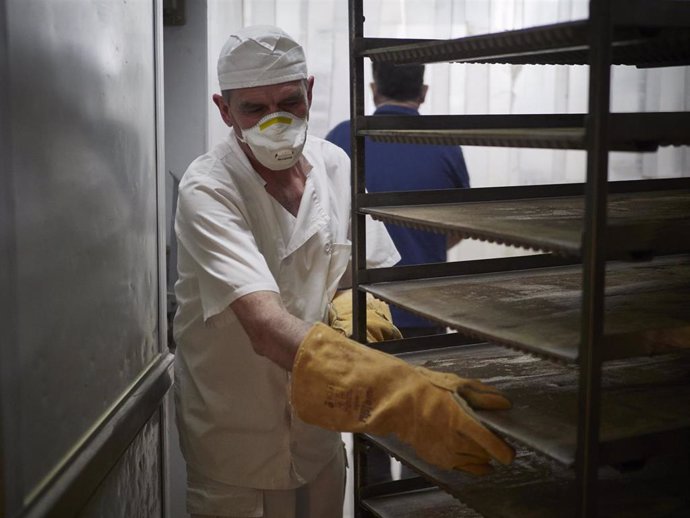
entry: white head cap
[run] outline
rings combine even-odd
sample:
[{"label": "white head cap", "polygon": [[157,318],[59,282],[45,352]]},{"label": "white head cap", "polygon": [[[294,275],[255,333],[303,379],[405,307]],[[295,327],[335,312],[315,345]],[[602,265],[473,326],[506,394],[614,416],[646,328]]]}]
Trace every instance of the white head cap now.
[{"label": "white head cap", "polygon": [[252,26],[241,29],[230,35],[220,53],[217,67],[220,90],[270,85],[308,78],[305,55],[302,47],[280,28],[271,26]]}]

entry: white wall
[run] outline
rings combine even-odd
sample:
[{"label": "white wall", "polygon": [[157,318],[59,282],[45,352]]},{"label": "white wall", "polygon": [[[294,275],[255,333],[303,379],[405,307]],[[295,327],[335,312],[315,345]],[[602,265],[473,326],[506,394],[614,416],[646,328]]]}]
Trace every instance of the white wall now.
[{"label": "white wall", "polygon": [[[217,77],[217,58],[226,40],[231,32],[245,25],[244,18],[249,2],[245,0],[206,0],[208,5],[207,21],[208,29],[207,50],[206,60],[207,64],[206,102],[207,112],[207,124],[208,140],[205,147],[210,148],[224,138],[229,130],[220,117],[215,106],[210,99],[214,93],[220,93]],[[271,20],[263,23],[273,23]]]},{"label": "white wall", "polygon": [[[173,183],[180,179],[190,162],[206,151],[208,140],[208,67],[207,0],[194,0],[186,3],[186,23],[181,26],[164,26],[164,89],[165,111],[165,147],[167,242],[174,247],[174,241],[171,241],[173,201]],[[179,440],[174,418],[175,412],[172,397],[168,397],[167,402],[170,418],[168,422],[168,458],[170,498],[170,518],[189,518],[186,509],[186,469],[179,447]],[[172,254],[168,279],[168,290],[171,294],[176,277],[176,257]]]},{"label": "white wall", "polygon": [[[323,137],[333,125],[349,117],[349,67],[347,2],[340,0],[209,0],[209,83],[215,92],[215,59],[227,33],[236,26],[263,23],[278,24],[305,46],[310,73],[316,77],[314,103],[310,118],[310,132]],[[587,110],[587,68],[583,66],[536,66],[434,64],[427,67],[426,81],[430,86],[428,98],[421,111],[425,114],[500,114],[582,112]],[[365,35],[375,37],[449,38],[584,18],[587,14],[588,0],[366,0],[365,5]],[[474,187],[583,181],[585,168],[584,152],[575,151],[508,149],[467,147],[465,152]],[[687,109],[690,104],[690,68],[638,70],[633,67],[615,67],[613,72],[612,107],[614,111]],[[646,177],[688,175],[690,152],[686,149],[664,149],[654,154],[614,153],[611,158],[611,178],[616,180]],[[210,144],[223,136],[226,130],[215,115],[211,118]],[[373,104],[367,87],[367,111],[371,112]],[[370,82],[370,68],[365,67],[366,82]]]}]

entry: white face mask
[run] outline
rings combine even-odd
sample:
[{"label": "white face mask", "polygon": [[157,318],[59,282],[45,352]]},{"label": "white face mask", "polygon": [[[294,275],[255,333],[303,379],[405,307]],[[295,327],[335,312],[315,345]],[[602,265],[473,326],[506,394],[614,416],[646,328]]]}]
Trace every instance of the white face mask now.
[{"label": "white face mask", "polygon": [[298,161],[306,141],[307,127],[307,119],[301,119],[288,112],[275,112],[262,117],[255,126],[242,130],[243,136],[237,138],[242,142],[247,144],[258,161],[267,168],[273,170],[282,170],[290,168]]}]

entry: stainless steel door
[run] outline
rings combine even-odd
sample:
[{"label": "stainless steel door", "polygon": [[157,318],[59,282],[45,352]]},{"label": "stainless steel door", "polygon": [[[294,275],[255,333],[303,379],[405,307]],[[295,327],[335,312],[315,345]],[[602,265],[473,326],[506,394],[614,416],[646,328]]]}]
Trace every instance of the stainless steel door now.
[{"label": "stainless steel door", "polygon": [[2,82],[0,104],[2,143],[1,269],[2,315],[1,397],[2,508],[7,516],[63,516],[101,514],[101,509],[110,509],[114,517],[123,502],[101,505],[112,493],[107,484],[124,487],[130,502],[143,508],[126,516],[160,516],[163,512],[163,448],[160,430],[166,418],[160,402],[171,383],[163,314],[159,192],[161,181],[159,68],[161,8],[154,0],[0,0],[0,25],[6,45],[0,51]]}]

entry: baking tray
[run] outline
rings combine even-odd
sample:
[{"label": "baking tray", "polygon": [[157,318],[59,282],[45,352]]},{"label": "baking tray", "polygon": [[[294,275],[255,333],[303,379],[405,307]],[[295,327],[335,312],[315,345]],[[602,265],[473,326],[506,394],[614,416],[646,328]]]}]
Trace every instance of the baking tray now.
[{"label": "baking tray", "polygon": [[[568,518],[576,516],[576,490],[574,470],[565,468],[526,449],[519,449],[514,463],[506,467],[500,466],[490,475],[477,477],[458,471],[440,470],[418,459],[410,448],[391,437],[366,436],[355,439],[371,442],[381,447],[390,454],[427,478],[440,488],[483,516],[489,518],[513,518],[526,515],[532,518]],[[687,457],[656,457],[639,464],[616,468],[604,467],[599,470],[599,518],[687,518],[690,514],[690,478]]]},{"label": "baking tray", "polygon": [[[437,349],[400,355],[408,362],[436,370],[455,373],[463,377],[480,379],[502,391],[513,403],[513,408],[506,411],[476,411],[479,418],[491,428],[551,458],[568,467],[574,467],[577,435],[578,403],[578,369],[549,362],[495,345],[481,344]],[[639,358],[610,362],[602,369],[601,392],[600,464],[617,464],[673,452],[688,456],[690,447],[690,354],[670,354],[662,356]]]},{"label": "baking tray", "polygon": [[[582,254],[583,231],[585,208],[585,196],[569,196],[510,200],[362,208],[362,212],[382,221],[417,229],[432,231],[463,238],[470,238],[578,257]],[[653,253],[665,254],[690,251],[690,190],[683,190],[610,194],[608,200],[606,247],[610,255]]]},{"label": "baking tray", "polygon": [[[385,301],[479,339],[513,347],[540,356],[566,362],[576,362],[579,358],[582,293],[582,266],[572,266],[428,279],[422,279],[362,285],[362,289]],[[605,360],[660,353],[687,348],[690,341],[690,255],[667,256],[647,262],[607,262],[603,338],[601,356]]]},{"label": "baking tray", "polygon": [[[590,23],[587,19],[446,40],[435,40],[400,44],[382,47],[377,40],[363,38],[357,41],[355,47],[359,55],[377,61],[386,61],[403,64],[445,62],[503,64],[518,64],[581,65],[588,64],[590,59],[589,44]],[[634,65],[642,67],[682,65],[690,62],[690,37],[686,27],[651,28],[625,27],[615,27],[612,32],[611,60],[613,64]]]},{"label": "baking tray", "polygon": [[366,498],[362,500],[362,505],[375,516],[381,518],[482,518],[478,513],[443,491],[434,487],[425,489]]}]

